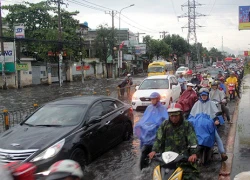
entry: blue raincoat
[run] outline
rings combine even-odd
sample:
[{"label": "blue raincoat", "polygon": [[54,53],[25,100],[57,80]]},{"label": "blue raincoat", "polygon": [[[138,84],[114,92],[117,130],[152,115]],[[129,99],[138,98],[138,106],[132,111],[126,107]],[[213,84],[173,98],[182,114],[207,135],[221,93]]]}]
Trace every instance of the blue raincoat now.
[{"label": "blue raincoat", "polygon": [[139,138],[141,142],[140,144],[141,148],[143,145],[153,145],[154,142],[156,137],[156,133],[159,127],[162,123],[165,120],[169,118],[167,110],[167,108],[159,102],[154,106],[155,105],[149,105],[145,111],[142,118],[139,121],[135,126],[134,129],[134,134]]},{"label": "blue raincoat", "polygon": [[198,140],[198,144],[204,146],[211,147],[214,145],[215,141],[215,135],[216,127],[214,123],[215,114],[219,111],[216,105],[212,102],[208,100],[209,101],[204,102],[201,100],[200,100],[196,102],[191,111],[190,114],[188,121],[190,121],[192,123],[196,133]]}]

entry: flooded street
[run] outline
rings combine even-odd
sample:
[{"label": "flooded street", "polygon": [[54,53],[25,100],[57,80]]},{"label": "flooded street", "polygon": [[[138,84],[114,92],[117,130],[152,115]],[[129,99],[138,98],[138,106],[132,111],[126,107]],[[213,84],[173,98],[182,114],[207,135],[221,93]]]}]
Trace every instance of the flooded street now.
[{"label": "flooded street", "polygon": [[250,105],[250,75],[247,75],[244,79],[243,91],[241,100],[239,106],[239,114],[237,124],[237,130],[235,139],[234,152],[233,166],[231,176],[232,180],[235,176],[237,174],[244,171],[250,171],[249,158],[250,160],[250,119],[249,121],[250,113],[249,109]]},{"label": "flooded street", "polygon": [[[117,97],[117,92],[116,88],[122,79],[117,79],[115,80],[96,80],[86,81],[83,86],[80,82],[68,83],[64,83],[63,87],[60,88],[58,84],[53,84],[49,86],[46,85],[42,86],[29,87],[18,90],[13,89],[6,91],[0,90],[0,110],[5,108],[10,109],[16,109],[29,107],[36,103],[40,105],[42,104],[58,98],[79,95],[107,95],[107,89],[109,89],[112,97]],[[150,167],[149,167],[140,172],[139,165],[139,159],[140,155],[139,140],[134,137],[130,141],[122,143],[107,152],[87,166],[84,177],[87,179],[96,180],[108,180],[112,179],[119,180],[152,180],[152,172],[157,163],[153,162]],[[219,155],[215,154],[213,162],[207,166],[201,167],[201,178],[204,179],[217,180],[221,164]],[[219,128],[219,133],[225,145],[227,138],[227,136],[230,126],[227,122],[225,125]],[[136,124],[142,116],[144,112],[138,112],[134,111],[135,123]],[[236,104],[230,101],[229,105],[231,116]],[[135,84],[139,84],[143,79],[143,77],[133,78]],[[248,97],[249,100],[250,93]]]}]

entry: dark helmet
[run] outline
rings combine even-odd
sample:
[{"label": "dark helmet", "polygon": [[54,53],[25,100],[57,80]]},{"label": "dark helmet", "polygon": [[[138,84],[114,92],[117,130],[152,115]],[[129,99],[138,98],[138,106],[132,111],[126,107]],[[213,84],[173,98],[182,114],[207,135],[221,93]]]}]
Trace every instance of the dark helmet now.
[{"label": "dark helmet", "polygon": [[159,93],[157,92],[153,92],[150,96],[151,99],[156,99],[160,100],[161,97]]},{"label": "dark helmet", "polygon": [[217,81],[215,81],[211,83],[211,86],[218,86],[218,85]]}]

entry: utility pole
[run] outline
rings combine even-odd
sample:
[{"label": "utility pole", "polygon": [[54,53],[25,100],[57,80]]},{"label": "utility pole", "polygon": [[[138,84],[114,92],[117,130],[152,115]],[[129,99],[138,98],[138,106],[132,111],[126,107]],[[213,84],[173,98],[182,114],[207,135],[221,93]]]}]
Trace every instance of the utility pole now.
[{"label": "utility pole", "polygon": [[113,11],[113,10],[111,11],[105,12],[105,14],[110,14],[112,17],[112,42],[111,46],[113,46],[109,48],[111,48],[112,62],[112,77],[115,78],[115,52],[114,54],[115,48],[114,50],[115,46],[114,39],[115,41],[114,34],[114,16],[118,13]]},{"label": "utility pole", "polygon": [[49,0],[49,2],[52,2],[56,4],[57,5],[58,13],[58,56],[59,54],[58,68],[59,74],[58,72],[59,78],[59,84],[61,88],[63,83],[62,68],[63,55],[62,38],[62,29],[61,24],[62,26],[61,19],[61,4],[66,4],[62,1],[64,0]]},{"label": "utility pole", "polygon": [[222,37],[222,55],[225,56],[224,51],[224,46],[223,35]]},{"label": "utility pole", "polygon": [[5,73],[5,58],[4,45],[4,41],[2,37],[3,37],[2,24],[2,9],[1,0],[0,1],[0,32],[1,40],[0,38],[1,44],[1,51],[2,67],[2,75],[3,83],[2,88],[6,90],[7,88],[6,78]]},{"label": "utility pole", "polygon": [[196,46],[197,56],[198,61],[200,64],[200,57],[199,48],[197,42],[196,28],[199,27],[204,27],[202,26],[201,26],[196,23],[196,19],[199,17],[206,16],[206,15],[201,14],[197,12],[196,11],[197,6],[199,6],[203,5],[198,3],[194,0],[188,0],[188,2],[187,2],[180,7],[184,8],[182,7],[188,7],[188,12],[183,14],[183,15],[177,17],[180,18],[188,17],[188,26],[181,27],[184,28],[188,28],[188,31],[187,40],[189,44],[191,40],[192,41],[194,42]]},{"label": "utility pole", "polygon": [[160,39],[162,36],[163,40],[165,38],[167,33],[169,32],[166,31],[161,31],[163,32],[158,32],[163,35],[160,35]]},{"label": "utility pole", "polygon": [[144,33],[140,33],[138,32],[137,34],[138,44],[140,44],[140,35],[146,34]]}]

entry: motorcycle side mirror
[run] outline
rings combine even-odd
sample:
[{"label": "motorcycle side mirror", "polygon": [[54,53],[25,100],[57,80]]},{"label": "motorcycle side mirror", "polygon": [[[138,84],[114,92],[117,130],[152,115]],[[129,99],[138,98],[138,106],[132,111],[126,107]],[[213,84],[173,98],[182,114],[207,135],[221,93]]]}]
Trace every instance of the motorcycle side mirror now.
[{"label": "motorcycle side mirror", "polygon": [[218,112],[217,111],[216,116],[221,116],[222,114],[222,112]]}]

